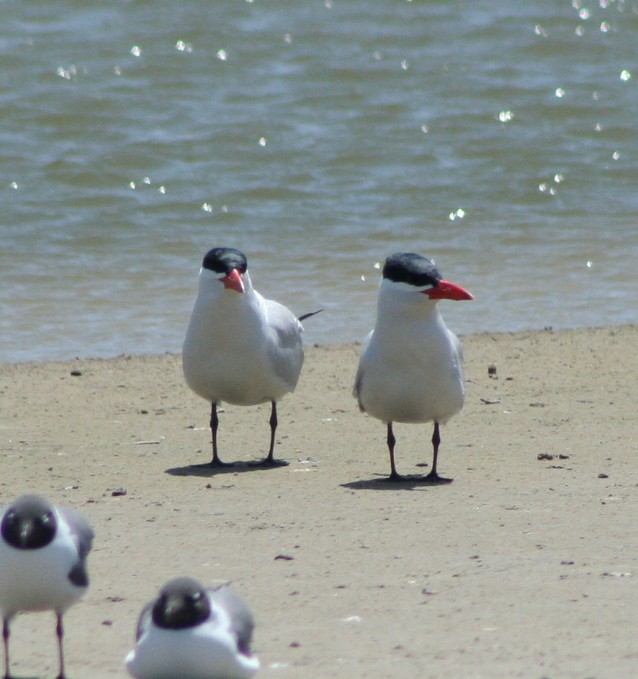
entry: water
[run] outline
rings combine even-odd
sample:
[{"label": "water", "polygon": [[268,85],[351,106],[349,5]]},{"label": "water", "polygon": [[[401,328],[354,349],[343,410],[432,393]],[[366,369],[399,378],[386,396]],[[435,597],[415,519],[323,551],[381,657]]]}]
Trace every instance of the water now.
[{"label": "water", "polygon": [[458,333],[618,324],[638,321],[635,264],[638,259],[638,105],[638,0],[541,0],[534,3],[504,3],[498,0],[389,0],[271,1],[137,0],[108,2],[0,0],[0,361],[12,361],[179,351],[192,304],[201,257],[212,245],[232,245],[247,252],[255,287],[301,313],[323,306],[327,311],[306,323],[306,341],[324,343],[360,340],[373,324],[379,261],[392,252],[412,249],[434,258],[446,277],[472,290],[477,300],[469,304],[441,303],[446,321]]}]

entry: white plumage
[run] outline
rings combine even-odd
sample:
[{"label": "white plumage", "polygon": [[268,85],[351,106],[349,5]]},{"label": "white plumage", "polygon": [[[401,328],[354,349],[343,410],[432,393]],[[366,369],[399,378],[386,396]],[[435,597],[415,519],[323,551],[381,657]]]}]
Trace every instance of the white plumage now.
[{"label": "white plumage", "polygon": [[136,647],[127,655],[126,663],[129,673],[136,679],[250,679],[260,667],[259,659],[249,650],[254,623],[250,612],[243,601],[227,586],[214,590],[205,588],[192,578],[177,578],[165,584],[156,599],[148,604],[143,610],[138,623]]},{"label": "white plumage", "polygon": [[55,507],[42,497],[35,495],[24,495],[15,500],[10,506],[2,510],[0,549],[0,609],[2,613],[5,643],[5,674],[9,677],[9,630],[11,620],[17,612],[51,610],[56,614],[60,670],[59,677],[64,678],[64,662],[62,617],[65,611],[79,599],[88,587],[88,575],[86,569],[86,558],[91,548],[94,534],[87,520],[80,514],[71,509]]},{"label": "white plumage", "polygon": [[292,312],[277,302],[263,298],[252,286],[248,272],[243,273],[244,292],[240,293],[226,288],[212,272],[202,268],[199,278],[199,290],[183,346],[183,362],[186,381],[193,391],[210,402],[225,402],[235,405],[249,406],[280,399],[287,393],[295,389],[303,363],[302,326]]},{"label": "white plumage", "polygon": [[431,472],[426,478],[433,483],[443,481],[436,472],[440,424],[444,424],[463,408],[464,396],[463,355],[459,340],[446,326],[437,308],[438,299],[472,299],[471,295],[462,288],[443,280],[433,264],[425,258],[411,253],[400,253],[387,258],[379,291],[376,324],[363,346],[355,382],[354,393],[361,410],[384,422],[388,428],[388,444],[391,462],[391,479],[399,479],[394,462],[394,445],[393,422],[414,423],[434,422],[434,459]]},{"label": "white plumage", "polygon": [[269,451],[264,463],[273,464],[274,439],[277,422],[276,404],[285,394],[294,391],[300,375],[304,357],[302,342],[303,326],[290,310],[277,302],[266,299],[253,288],[244,254],[231,248],[216,248],[207,253],[200,272],[198,292],[183,346],[183,368],[186,382],[193,391],[211,403],[211,427],[213,438],[213,465],[221,464],[217,450],[217,405],[222,402],[247,406],[271,402],[271,439]]}]

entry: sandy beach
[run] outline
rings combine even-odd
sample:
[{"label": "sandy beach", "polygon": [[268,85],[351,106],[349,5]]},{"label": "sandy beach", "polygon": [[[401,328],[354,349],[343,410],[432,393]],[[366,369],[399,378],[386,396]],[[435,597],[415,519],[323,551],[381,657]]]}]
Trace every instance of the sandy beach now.
[{"label": "sandy beach", "polygon": [[[127,677],[122,661],[132,646],[138,612],[168,578],[186,573],[212,585],[230,580],[250,604],[257,621],[254,648],[262,661],[261,677],[288,679],[368,678],[469,679],[625,679],[638,676],[638,537],[638,421],[635,402],[638,379],[638,326],[599,329],[465,336],[467,392],[465,409],[443,429],[438,471],[455,482],[442,486],[385,483],[389,467],[383,424],[359,413],[351,391],[359,350],[357,346],[308,347],[300,385],[280,403],[277,455],[291,464],[268,470],[245,465],[267,452],[269,407],[224,407],[219,434],[221,459],[241,463],[219,474],[199,465],[210,460],[208,406],[184,385],[179,355],[0,365],[2,475],[0,503],[31,490],[86,513],[97,535],[89,563],[91,586],[86,597],[66,615],[68,674],[75,678]],[[58,667],[52,614],[18,616],[12,627],[12,666],[16,677],[53,677]],[[423,474],[431,460],[431,425],[397,425],[397,467],[402,474]]]}]

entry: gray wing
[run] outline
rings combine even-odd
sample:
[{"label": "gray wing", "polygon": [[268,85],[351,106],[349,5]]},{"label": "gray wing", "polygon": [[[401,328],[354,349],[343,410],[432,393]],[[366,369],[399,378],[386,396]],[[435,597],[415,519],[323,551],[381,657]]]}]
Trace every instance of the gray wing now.
[{"label": "gray wing", "polygon": [[58,513],[63,520],[68,526],[78,551],[78,560],[73,566],[67,576],[71,583],[78,587],[86,587],[90,584],[86,565],[86,558],[92,547],[92,543],[94,536],[94,532],[86,518],[79,512],[70,508],[62,508],[58,507]]},{"label": "gray wing", "polygon": [[363,378],[363,371],[360,363],[356,375],[352,394],[355,399],[357,399],[358,405],[361,412],[364,412],[364,408],[361,400],[360,395]]},{"label": "gray wing", "polygon": [[362,366],[363,361],[362,360],[364,354],[370,342],[373,332],[371,331],[364,340],[361,351],[361,355],[355,379],[353,390],[353,397],[357,399],[360,411],[365,412],[360,396],[364,373]]},{"label": "gray wing", "polygon": [[269,353],[272,365],[275,372],[289,387],[291,391],[295,388],[300,374],[304,356],[301,336],[303,331],[303,326],[288,308],[272,300],[265,300],[265,306],[269,327],[274,341]]},{"label": "gray wing", "polygon": [[255,624],[252,614],[244,600],[233,591],[228,584],[226,584],[217,589],[211,590],[211,594],[213,602],[223,608],[228,614],[230,618],[232,631],[236,635],[238,647],[241,653],[247,655],[251,655],[250,646]]},{"label": "gray wing", "polygon": [[457,355],[457,366],[459,375],[459,379],[464,383],[464,354],[462,345],[460,341],[456,335],[450,331],[448,331],[451,336],[452,342]]},{"label": "gray wing", "polygon": [[57,508],[60,515],[69,527],[77,545],[79,554],[81,559],[85,560],[92,547],[92,543],[95,535],[93,529],[84,515],[77,511],[71,508]]},{"label": "gray wing", "polygon": [[146,631],[151,624],[152,618],[152,611],[155,601],[153,600],[144,606],[138,619],[136,630],[136,634],[135,638],[137,642]]}]

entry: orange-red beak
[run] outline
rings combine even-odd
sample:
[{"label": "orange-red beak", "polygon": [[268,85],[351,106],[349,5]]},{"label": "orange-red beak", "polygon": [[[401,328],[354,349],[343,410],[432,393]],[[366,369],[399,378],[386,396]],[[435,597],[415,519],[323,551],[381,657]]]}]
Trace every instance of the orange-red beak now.
[{"label": "orange-red beak", "polygon": [[223,282],[225,289],[233,290],[239,293],[244,293],[245,289],[242,276],[240,272],[236,269],[233,269],[229,274],[219,279]]},{"label": "orange-red beak", "polygon": [[473,300],[474,298],[472,294],[460,286],[445,280],[441,279],[434,288],[422,291],[432,300],[447,299],[456,301]]}]

